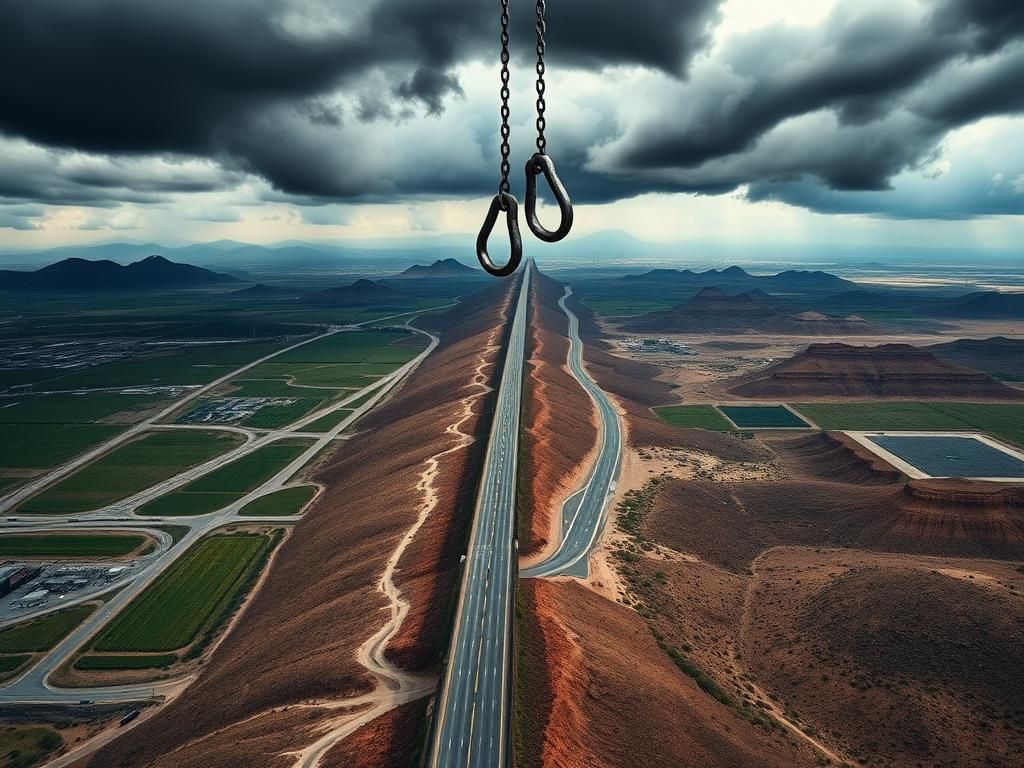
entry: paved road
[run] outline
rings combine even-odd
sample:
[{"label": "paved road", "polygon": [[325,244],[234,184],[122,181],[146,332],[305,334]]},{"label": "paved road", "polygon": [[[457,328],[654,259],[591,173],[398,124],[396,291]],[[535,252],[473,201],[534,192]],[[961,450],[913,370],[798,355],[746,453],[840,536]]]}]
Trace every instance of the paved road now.
[{"label": "paved road", "polygon": [[505,768],[509,758],[509,728],[511,709],[511,638],[514,586],[517,555],[514,534],[516,477],[520,408],[524,361],[529,277],[532,266],[529,261],[521,280],[491,434],[488,443],[456,615],[456,622],[440,699],[430,760],[432,768]]},{"label": "paved road", "polygon": [[579,320],[566,304],[566,300],[572,293],[569,286],[558,304],[569,319],[570,348],[567,360],[570,370],[597,406],[601,430],[601,441],[596,459],[585,484],[567,499],[562,510],[562,541],[557,550],[546,560],[520,572],[521,578],[559,575],[569,575],[585,577],[587,573],[587,556],[597,540],[606,522],[609,502],[614,491],[621,465],[622,437],[619,415],[610,399],[585,370],[582,357],[583,346],[579,334]]},{"label": "paved road", "polygon": [[[4,531],[61,529],[145,530],[160,539],[161,549],[141,566],[132,580],[35,664],[15,679],[0,686],[0,703],[74,703],[82,699],[91,699],[99,703],[142,700],[171,693],[187,684],[191,678],[180,678],[151,684],[69,689],[55,686],[48,682],[49,676],[103,628],[106,622],[146,588],[195,542],[217,528],[243,522],[263,524],[278,522],[295,522],[298,518],[244,517],[238,512],[252,500],[293,484],[293,477],[316,455],[357,419],[384,397],[429,354],[437,347],[439,337],[412,326],[403,326],[430,339],[427,348],[411,361],[342,401],[307,416],[282,429],[255,436],[242,447],[104,509],[78,515],[74,518],[33,516],[5,522]],[[242,498],[222,509],[205,515],[188,517],[135,516],[132,512],[139,505],[277,439],[301,434],[303,427],[330,412],[368,395],[367,400],[328,432],[316,434],[312,445],[279,472]],[[167,533],[151,528],[152,524],[169,524],[189,527],[188,532],[172,547]],[[77,459],[40,478],[40,487],[66,474],[82,462]],[[151,427],[154,420],[166,415],[209,388],[205,387],[180,400],[143,424]],[[122,440],[113,440],[86,455],[93,457],[120,444]],[[267,358],[263,358],[217,380],[225,381]],[[67,606],[71,601],[48,606],[48,612]],[[338,329],[302,343],[343,331]]]}]

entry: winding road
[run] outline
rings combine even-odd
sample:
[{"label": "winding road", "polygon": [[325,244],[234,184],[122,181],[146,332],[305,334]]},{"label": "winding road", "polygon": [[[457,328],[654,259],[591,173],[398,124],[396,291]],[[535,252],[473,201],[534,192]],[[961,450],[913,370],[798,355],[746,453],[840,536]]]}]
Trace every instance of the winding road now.
[{"label": "winding road", "polygon": [[591,398],[597,408],[600,424],[600,441],[598,452],[585,484],[568,497],[563,506],[561,518],[561,541],[556,551],[543,561],[521,571],[522,578],[562,575],[586,577],[588,572],[587,556],[596,543],[607,520],[609,503],[614,493],[621,465],[622,449],[622,429],[618,412],[613,402],[586,371],[583,361],[583,345],[579,335],[579,322],[577,316],[568,308],[566,301],[572,294],[571,287],[566,287],[565,293],[559,301],[559,305],[568,318],[570,346],[567,363],[571,372]]}]

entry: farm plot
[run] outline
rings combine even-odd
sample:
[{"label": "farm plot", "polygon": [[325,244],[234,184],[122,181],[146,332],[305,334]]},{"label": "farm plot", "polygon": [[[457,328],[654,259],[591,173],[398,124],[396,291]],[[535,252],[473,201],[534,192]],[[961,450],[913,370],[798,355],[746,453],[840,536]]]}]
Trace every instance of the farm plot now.
[{"label": "farm plot", "polygon": [[347,418],[353,413],[353,409],[343,408],[331,412],[325,415],[303,427],[303,431],[310,432],[321,433],[328,432]]},{"label": "farm plot", "polygon": [[239,511],[239,515],[270,516],[283,516],[299,514],[316,494],[318,489],[313,486],[299,486],[287,488],[265,495],[250,502]]},{"label": "farm plot", "polygon": [[148,538],[140,534],[45,534],[12,534],[0,535],[0,557],[112,557],[123,556],[138,549]]},{"label": "farm plot", "polygon": [[271,541],[268,536],[256,534],[213,535],[197,543],[112,621],[94,642],[93,650],[101,652],[165,652],[183,648],[191,644],[202,633],[211,631],[225,619],[229,609]]},{"label": "farm plot", "polygon": [[208,383],[246,364],[280,349],[284,343],[236,343],[206,345],[198,347],[181,347],[136,358],[108,363],[67,374],[47,381],[47,388],[62,389],[151,385],[184,385]]},{"label": "farm plot", "polygon": [[32,653],[50,650],[93,612],[95,605],[77,605],[30,620],[0,631],[0,653]]},{"label": "farm plot", "polygon": [[91,671],[126,670],[152,669],[169,667],[180,658],[175,654],[134,654],[132,655],[87,655],[80,658],[73,664],[76,669]]},{"label": "farm plot", "polygon": [[730,431],[735,428],[713,407],[709,405],[680,405],[657,407],[653,409],[661,419],[671,425],[683,428],[697,428],[712,431]]},{"label": "farm plot", "polygon": [[313,443],[309,440],[284,439],[274,442],[254,451],[140,507],[138,513],[144,515],[186,516],[203,514],[221,509],[237,500],[269,479],[286,466]]},{"label": "farm plot", "polygon": [[0,444],[0,468],[20,470],[41,470],[56,466],[124,431],[126,425],[140,421],[149,410],[166,402],[165,397],[149,395],[122,395],[115,393],[102,392],[77,395],[67,394],[35,395],[6,399],[0,405],[0,429],[4,437]]},{"label": "farm plot", "polygon": [[916,431],[980,431],[1024,448],[1024,405],[1013,404],[942,402],[870,402],[866,403],[817,403],[797,404],[792,407],[809,417],[825,430],[887,431],[909,430]]},{"label": "farm plot", "polygon": [[52,486],[31,497],[18,507],[18,512],[28,514],[73,514],[99,508],[125,498],[228,451],[242,443],[242,437],[233,433],[191,430],[162,430],[152,432],[117,448]]},{"label": "farm plot", "polygon": [[809,424],[790,410],[781,405],[763,406],[738,406],[722,405],[717,408],[740,429],[802,428],[809,428]]}]

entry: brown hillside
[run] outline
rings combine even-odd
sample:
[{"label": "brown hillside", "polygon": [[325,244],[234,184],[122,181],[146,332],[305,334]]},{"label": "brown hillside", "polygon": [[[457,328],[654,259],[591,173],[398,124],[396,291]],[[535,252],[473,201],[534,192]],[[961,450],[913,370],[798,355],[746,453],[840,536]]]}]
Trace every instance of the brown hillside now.
[{"label": "brown hillside", "polygon": [[1024,556],[1024,490],[995,484],[967,481],[912,481],[908,484],[864,486],[859,484],[805,480],[729,483],[667,480],[659,492],[650,524],[651,537],[677,550],[689,552],[728,569],[742,572],[761,551],[776,545],[837,546],[906,553],[1005,559]]},{"label": "brown hillside", "polygon": [[999,379],[1024,380],[1024,339],[1013,339],[1002,337],[994,337],[983,340],[971,339],[962,339],[946,343],[924,347],[938,358],[988,373]]},{"label": "brown hillside", "polygon": [[582,473],[597,440],[596,418],[592,401],[565,366],[569,347],[567,318],[557,303],[564,293],[563,285],[535,271],[531,287],[529,355],[524,403],[520,479],[520,553],[527,556],[542,550],[549,544],[553,523],[560,511],[560,502],[583,480]]},{"label": "brown hillside", "polygon": [[749,671],[812,730],[839,740],[852,762],[895,768],[903,766],[978,768],[1008,768],[1024,764],[1024,656],[1018,652],[1024,640],[1024,599],[1010,585],[1012,569],[960,561],[923,562],[847,551],[819,553],[796,550],[773,550],[758,561],[742,636],[742,655]]},{"label": "brown hillside", "polygon": [[[532,745],[541,744],[542,755],[538,764],[550,768],[662,768],[666,766],[705,766],[709,768],[798,768],[816,765],[811,750],[753,725],[700,689],[693,680],[682,673],[656,643],[649,629],[635,612],[607,600],[577,584],[530,580],[521,585],[536,608],[525,619],[538,625],[531,637],[542,637],[544,665],[549,672],[549,706],[541,707],[548,715],[527,737]],[[528,650],[527,659],[536,659],[535,648]]]},{"label": "brown hillside", "polygon": [[790,315],[780,309],[771,297],[759,291],[730,295],[717,288],[709,287],[703,289],[689,300],[671,309],[649,313],[623,322],[623,330],[631,332],[654,333],[745,333],[752,332],[802,336],[847,336],[885,333],[884,329],[857,316],[830,316],[813,310]]},{"label": "brown hillside", "polygon": [[[440,346],[386,404],[367,419],[363,433],[341,444],[317,476],[329,488],[311,507],[280,550],[274,567],[231,633],[215,651],[203,673],[178,699],[118,740],[99,750],[87,764],[101,768],[148,765],[162,768],[189,765],[208,767],[274,764],[268,755],[231,753],[232,730],[206,737],[242,721],[273,730],[271,708],[319,700],[329,701],[370,690],[374,683],[356,659],[356,648],[387,620],[386,602],[375,587],[388,558],[418,516],[426,497],[420,486],[433,456],[450,449],[438,462],[436,479],[439,501],[400,562],[397,583],[413,607],[399,635],[389,649],[393,659],[413,670],[434,670],[448,638],[437,627],[446,626],[484,445],[480,439],[467,449],[448,427],[461,422],[459,429],[469,435],[481,435],[494,401],[488,386],[495,371],[513,281],[506,281],[463,302],[457,309],[432,323],[444,329]],[[274,743],[274,755],[284,748],[299,749],[310,743],[304,735],[286,744]],[[216,753],[224,759],[205,760]]]},{"label": "brown hillside", "polygon": [[1024,393],[1000,383],[986,374],[938,359],[926,350],[903,344],[889,344],[872,347],[832,343],[810,345],[806,350],[787,360],[739,378],[727,389],[730,394],[750,398],[833,397],[941,397],[999,399],[1024,399]]},{"label": "brown hillside", "polygon": [[765,438],[769,445],[775,445],[789,469],[798,474],[806,474],[813,478],[821,478],[840,482],[867,485],[879,485],[897,482],[903,477],[901,473],[865,447],[842,432],[821,432],[797,437]]}]

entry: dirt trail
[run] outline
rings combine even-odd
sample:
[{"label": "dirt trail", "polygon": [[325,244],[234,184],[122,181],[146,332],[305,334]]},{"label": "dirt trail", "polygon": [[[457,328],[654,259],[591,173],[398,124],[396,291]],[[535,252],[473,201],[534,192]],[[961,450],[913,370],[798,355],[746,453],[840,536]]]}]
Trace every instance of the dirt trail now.
[{"label": "dirt trail", "polygon": [[[316,768],[327,753],[339,742],[386,712],[434,692],[437,681],[433,677],[407,673],[389,661],[385,655],[388,644],[399,631],[411,607],[394,580],[401,558],[439,502],[439,493],[435,482],[443,458],[457,451],[464,450],[476,440],[475,436],[461,430],[463,425],[473,417],[475,403],[491,391],[485,370],[491,363],[492,352],[497,349],[501,329],[500,325],[492,331],[482,352],[469,387],[476,390],[459,401],[461,408],[455,421],[446,427],[445,432],[455,439],[450,446],[428,458],[415,489],[424,496],[418,517],[402,538],[387,563],[376,587],[390,602],[390,619],[360,646],[356,658],[377,680],[377,688],[370,694],[318,704],[312,706],[350,710],[322,726],[327,730],[322,736],[300,752],[288,753],[296,756],[295,768]],[[369,708],[350,711],[369,704]],[[508,310],[507,300],[503,312]]]},{"label": "dirt trail", "polygon": [[736,646],[742,646],[745,638],[749,631],[752,601],[758,585],[758,564],[767,554],[782,547],[772,547],[763,551],[751,564],[751,576],[745,593],[738,637],[729,646],[729,657],[738,677],[742,677],[746,674],[745,680],[754,694],[774,718],[796,736],[808,743],[838,765],[853,765],[854,761],[838,752],[804,731],[799,724],[790,719],[782,708],[754,680],[740,662],[741,654]]}]

